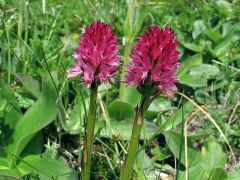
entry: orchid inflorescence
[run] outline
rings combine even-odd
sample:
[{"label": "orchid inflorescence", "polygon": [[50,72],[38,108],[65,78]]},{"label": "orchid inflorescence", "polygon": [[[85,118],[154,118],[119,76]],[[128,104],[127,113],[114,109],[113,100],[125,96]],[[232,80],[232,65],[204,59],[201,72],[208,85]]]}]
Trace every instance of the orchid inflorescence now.
[{"label": "orchid inflorescence", "polygon": [[117,37],[114,35],[113,30],[110,25],[102,22],[98,21],[85,29],[85,32],[82,37],[76,50],[76,52],[73,56],[75,60],[75,64],[72,68],[68,70],[68,78],[79,77],[86,83],[84,84],[90,85],[94,82],[98,84],[108,81],[111,78],[115,76],[119,65],[120,58],[119,51],[119,47],[117,43]]},{"label": "orchid inflorescence", "polygon": [[[177,90],[175,83],[179,81],[176,74],[176,70],[180,68],[179,59],[179,53],[177,49],[178,44],[175,33],[168,27],[164,29],[157,26],[155,26],[148,29],[139,39],[133,50],[133,53],[130,58],[131,65],[126,65],[127,73],[123,80],[128,85],[136,87],[138,91],[142,94],[142,98],[140,104],[136,110],[132,135],[128,150],[128,155],[125,160],[120,177],[120,180],[125,180],[130,178],[131,171],[134,163],[137,150],[137,145],[139,140],[144,114],[152,101],[156,97],[161,93],[165,94],[169,97],[173,97],[173,92]],[[75,60],[73,67],[68,70],[68,78],[79,77],[90,89],[90,102],[87,123],[86,136],[84,148],[82,180],[90,180],[90,174],[91,154],[94,135],[94,129],[96,117],[96,107],[97,87],[102,83],[110,81],[117,73],[120,62],[119,46],[117,42],[117,38],[114,34],[111,25],[98,21],[85,29],[85,31],[81,38],[75,54],[73,56]]]},{"label": "orchid inflorescence", "polygon": [[178,79],[175,73],[178,68],[180,68],[180,65],[178,61],[179,53],[176,48],[177,46],[177,41],[174,32],[172,32],[170,28],[162,29],[156,26],[151,28],[140,37],[137,44],[135,45],[133,54],[130,59],[133,63],[127,67],[127,74],[125,82],[130,85],[136,86],[139,90],[141,92],[148,90],[147,94],[151,92],[155,93],[160,92],[172,96],[172,91],[176,91],[177,89],[174,83],[178,81]]}]

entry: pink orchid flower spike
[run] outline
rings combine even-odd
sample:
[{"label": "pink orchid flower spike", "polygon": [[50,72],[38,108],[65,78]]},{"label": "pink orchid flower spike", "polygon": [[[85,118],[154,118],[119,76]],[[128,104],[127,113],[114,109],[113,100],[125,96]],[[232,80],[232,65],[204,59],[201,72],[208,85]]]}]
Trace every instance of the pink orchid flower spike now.
[{"label": "pink orchid flower spike", "polygon": [[154,94],[161,93],[167,94],[169,97],[173,96],[173,92],[177,90],[175,83],[179,81],[175,73],[178,68],[180,68],[179,59],[179,53],[177,49],[177,40],[175,37],[175,33],[169,28],[162,29],[156,26],[151,28],[140,37],[137,44],[134,46],[133,54],[130,59],[133,63],[127,67],[127,74],[125,80],[127,84],[137,87],[140,92],[147,91],[146,93],[150,93]]},{"label": "pink orchid flower spike", "polygon": [[92,83],[100,84],[106,81],[115,76],[119,65],[120,58],[119,51],[119,47],[117,41],[117,37],[114,35],[113,30],[110,25],[99,21],[94,23],[85,29],[85,32],[81,38],[75,54],[73,56],[75,60],[75,64],[68,71],[68,78],[80,77],[83,82],[88,85],[91,86]]}]

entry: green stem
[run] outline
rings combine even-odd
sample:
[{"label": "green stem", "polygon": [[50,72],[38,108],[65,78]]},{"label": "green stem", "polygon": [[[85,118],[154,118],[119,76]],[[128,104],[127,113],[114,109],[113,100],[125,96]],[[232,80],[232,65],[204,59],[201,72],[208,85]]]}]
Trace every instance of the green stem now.
[{"label": "green stem", "polygon": [[144,119],[144,114],[148,107],[150,99],[148,96],[142,96],[141,103],[139,109],[138,109],[134,119],[134,123],[133,127],[132,134],[130,142],[128,151],[127,156],[124,162],[120,177],[120,180],[129,180],[133,167],[134,163],[136,158],[138,145],[140,137],[141,131],[143,125]]},{"label": "green stem", "polygon": [[25,4],[25,0],[20,0],[19,3],[19,12],[18,27],[18,34],[17,43],[17,47],[20,48],[21,44],[22,37],[23,25],[23,13]]},{"label": "green stem", "polygon": [[90,89],[90,102],[87,121],[87,130],[84,147],[83,161],[82,168],[82,179],[85,180],[90,180],[91,161],[92,148],[93,144],[94,134],[94,130],[96,118],[96,109],[97,91],[97,87],[96,85],[92,85]]},{"label": "green stem", "polygon": [[130,43],[127,41],[126,41],[124,54],[123,65],[121,76],[121,81],[120,85],[119,96],[120,100],[123,100],[124,99],[125,87],[125,83],[123,81],[124,77],[125,79],[126,71],[125,66],[129,63],[128,59],[131,52],[131,43]]},{"label": "green stem", "polygon": [[8,76],[7,74],[8,78],[7,77],[8,80],[8,84],[11,84],[11,52],[10,41],[8,28],[6,24],[4,19],[3,18],[3,23],[5,27],[6,34],[8,47],[8,73],[7,71]]},{"label": "green stem", "polygon": [[[26,1],[25,0],[24,13],[24,20],[25,18],[24,31],[25,31],[24,38],[25,43],[27,43],[28,39],[28,3],[30,2]],[[24,59],[23,64],[23,69],[22,71],[24,75],[26,72],[27,61],[26,58],[26,45],[25,45],[22,47],[23,61]]]}]

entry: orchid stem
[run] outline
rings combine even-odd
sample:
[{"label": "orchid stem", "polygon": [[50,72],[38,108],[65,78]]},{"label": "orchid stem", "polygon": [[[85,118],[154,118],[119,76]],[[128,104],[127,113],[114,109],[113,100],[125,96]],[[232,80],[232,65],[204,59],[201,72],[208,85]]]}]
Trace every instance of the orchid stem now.
[{"label": "orchid stem", "polygon": [[149,105],[150,98],[148,96],[144,96],[143,94],[141,101],[140,106],[137,110],[134,120],[133,131],[132,129],[132,134],[127,155],[126,159],[125,159],[123,167],[121,172],[120,179],[121,180],[129,180],[133,167],[136,157],[137,153],[138,145],[140,137],[141,131],[143,125],[144,119],[144,114],[146,111]]},{"label": "orchid stem", "polygon": [[90,91],[90,102],[89,107],[88,116],[86,124],[87,124],[87,129],[84,146],[83,162],[82,167],[82,179],[85,180],[90,180],[91,161],[92,148],[93,144],[94,134],[94,130],[96,119],[96,111],[97,105],[96,107],[97,93],[97,87],[95,84],[91,86]]}]

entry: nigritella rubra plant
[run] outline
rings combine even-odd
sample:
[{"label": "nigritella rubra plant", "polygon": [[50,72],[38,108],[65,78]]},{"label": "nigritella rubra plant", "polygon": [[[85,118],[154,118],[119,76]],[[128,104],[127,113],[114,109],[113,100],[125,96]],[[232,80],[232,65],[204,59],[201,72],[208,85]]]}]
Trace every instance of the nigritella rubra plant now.
[{"label": "nigritella rubra plant", "polygon": [[144,114],[155,97],[162,93],[170,97],[173,97],[173,92],[177,90],[175,84],[178,80],[178,79],[175,73],[178,68],[180,68],[179,59],[179,53],[177,50],[177,40],[173,31],[169,28],[162,29],[157,26],[151,28],[140,37],[138,41],[133,50],[133,53],[130,58],[133,63],[127,66],[127,74],[125,79],[125,83],[129,85],[135,86],[142,95],[141,101],[135,116],[131,139],[129,144],[128,153],[123,166],[121,173],[120,180],[129,180],[135,159],[142,126],[144,119]]},{"label": "nigritella rubra plant", "polygon": [[90,101],[88,113],[87,118],[87,124],[83,158],[81,175],[83,180],[89,180],[90,178],[91,158],[93,141],[94,137],[94,130],[96,118],[96,109],[97,89],[100,84],[108,81],[115,76],[119,65],[120,58],[119,51],[119,47],[117,42],[117,38],[114,34],[113,30],[110,25],[99,21],[94,23],[85,29],[85,33],[83,34],[81,38],[75,54],[73,56],[75,60],[75,64],[68,71],[68,78],[79,77],[90,89]]}]

